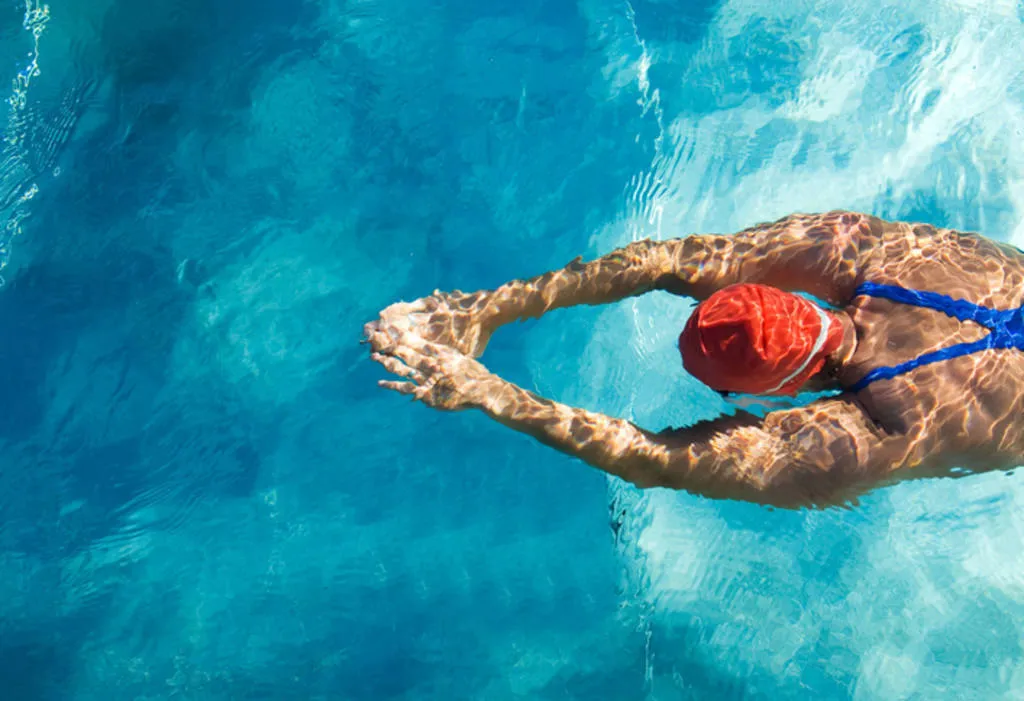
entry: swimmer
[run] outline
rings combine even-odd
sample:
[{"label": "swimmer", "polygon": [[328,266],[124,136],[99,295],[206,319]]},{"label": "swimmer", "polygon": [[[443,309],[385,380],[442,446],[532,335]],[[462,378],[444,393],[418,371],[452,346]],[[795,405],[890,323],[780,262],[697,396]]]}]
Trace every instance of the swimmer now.
[{"label": "swimmer", "polygon": [[[980,236],[921,224],[896,223],[848,211],[817,215],[794,215],[730,235],[696,235],[662,242],[638,241],[590,262],[572,261],[565,268],[472,294],[439,292],[414,302],[391,305],[364,329],[374,359],[397,377],[379,384],[441,410],[477,409],[502,424],[642,488],[675,488],[711,498],[741,500],[785,508],[850,504],[867,491],[907,479],[956,476],[1021,465],[1024,448],[1024,253]],[[500,326],[573,305],[610,303],[656,290],[694,298],[699,302],[679,336],[682,365],[691,375],[723,395],[792,397],[801,392],[831,392],[809,402],[756,415],[745,410],[687,427],[650,432],[627,421],[547,400],[491,373],[476,359]]]}]

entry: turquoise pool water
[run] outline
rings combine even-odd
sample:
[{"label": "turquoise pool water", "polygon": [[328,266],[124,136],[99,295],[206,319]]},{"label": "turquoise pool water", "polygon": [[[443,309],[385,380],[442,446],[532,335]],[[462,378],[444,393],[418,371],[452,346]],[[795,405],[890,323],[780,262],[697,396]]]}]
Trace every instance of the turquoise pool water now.
[{"label": "turquoise pool water", "polygon": [[[1019,244],[1024,240],[1024,27],[1016,1],[792,2],[506,2],[57,0],[48,6],[7,1],[0,9],[0,71],[13,83],[4,113],[0,192],[5,287],[0,290],[0,384],[7,409],[0,417],[0,687],[10,700],[231,699],[1014,699],[1024,692],[1023,490],[1018,474],[910,484],[872,494],[857,509],[792,513],[628,488],[473,414],[438,414],[376,389],[380,373],[358,344],[362,324],[390,302],[450,288],[470,290],[547,270],[638,238],[733,230],[792,212],[845,208],[975,230]],[[674,344],[690,302],[655,295],[602,309],[567,310],[499,333],[484,358],[490,367],[549,396],[660,428],[714,415],[720,400],[683,375]]]}]

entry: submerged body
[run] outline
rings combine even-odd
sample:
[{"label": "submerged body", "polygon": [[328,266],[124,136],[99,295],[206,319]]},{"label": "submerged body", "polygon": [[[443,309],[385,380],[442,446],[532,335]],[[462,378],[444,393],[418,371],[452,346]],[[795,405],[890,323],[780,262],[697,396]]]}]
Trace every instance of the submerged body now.
[{"label": "submerged body", "polygon": [[[1024,305],[1024,253],[977,235],[923,225],[892,222],[847,211],[820,215],[795,215],[731,235],[696,235],[664,242],[640,241],[589,263],[575,261],[561,270],[468,295],[439,293],[409,304],[392,305],[365,329],[376,359],[405,381],[381,383],[441,409],[479,408],[495,420],[642,487],[671,487],[718,498],[733,498],[786,507],[843,503],[872,488],[900,480],[1015,467],[1024,461],[1024,352],[1006,339],[1022,316],[994,315],[984,310],[1016,310]],[[702,300],[742,282],[807,293],[828,303],[838,339],[814,375],[801,384],[800,390],[838,390],[837,395],[759,417],[743,412],[684,428],[652,433],[625,421],[543,399],[488,372],[474,357],[481,354],[492,332],[504,324],[575,304],[603,304],[657,289]],[[971,303],[963,308],[979,312],[953,314],[945,298]],[[964,353],[929,354],[957,344],[974,344]]]}]

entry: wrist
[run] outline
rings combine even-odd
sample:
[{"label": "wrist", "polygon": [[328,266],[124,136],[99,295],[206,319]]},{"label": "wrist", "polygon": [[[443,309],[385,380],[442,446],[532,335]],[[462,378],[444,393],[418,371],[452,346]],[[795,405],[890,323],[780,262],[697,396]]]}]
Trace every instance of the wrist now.
[{"label": "wrist", "polygon": [[490,335],[500,327],[513,321],[518,318],[521,305],[514,282],[508,282],[495,289],[480,293],[484,296],[480,304],[479,325],[482,332],[486,335]]},{"label": "wrist", "polygon": [[471,403],[477,408],[494,417],[504,416],[513,404],[514,394],[514,385],[493,374],[477,384]]},{"label": "wrist", "polygon": [[508,305],[507,301],[502,300],[508,298],[502,294],[504,287],[492,291],[482,292],[483,296],[479,304],[479,312],[478,323],[482,333],[486,336],[490,335],[506,321],[503,317],[503,311]]}]

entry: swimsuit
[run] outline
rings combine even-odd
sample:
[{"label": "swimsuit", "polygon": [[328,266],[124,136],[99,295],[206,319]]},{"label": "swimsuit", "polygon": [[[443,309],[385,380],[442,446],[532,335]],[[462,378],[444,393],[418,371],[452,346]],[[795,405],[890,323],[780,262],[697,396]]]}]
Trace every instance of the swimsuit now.
[{"label": "swimsuit", "polygon": [[1024,307],[1007,310],[996,310],[939,293],[913,290],[894,285],[864,282],[855,291],[854,296],[871,296],[923,308],[936,310],[961,321],[973,321],[988,329],[990,333],[977,341],[961,343],[924,354],[905,362],[892,366],[875,368],[847,390],[853,392],[858,392],[873,382],[897,377],[924,365],[955,358],[990,349],[1016,349],[1024,351]]}]

